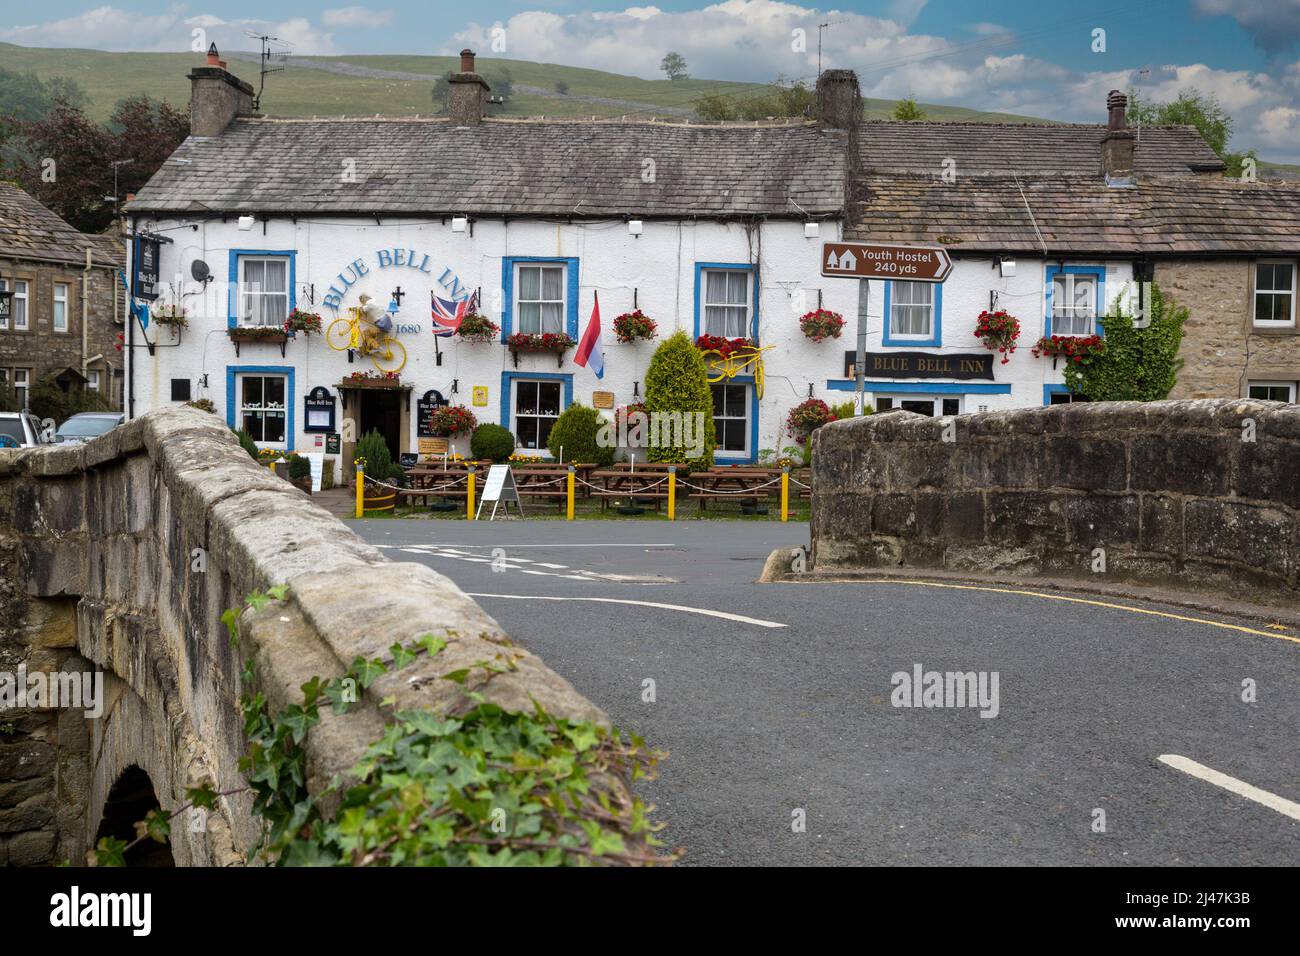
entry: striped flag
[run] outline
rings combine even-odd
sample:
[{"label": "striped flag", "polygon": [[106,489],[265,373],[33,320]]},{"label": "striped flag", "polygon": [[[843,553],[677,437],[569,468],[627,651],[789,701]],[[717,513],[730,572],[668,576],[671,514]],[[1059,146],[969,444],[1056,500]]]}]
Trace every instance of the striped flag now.
[{"label": "striped flag", "polygon": [[601,323],[599,310],[598,293],[594,293],[595,298],[592,312],[587,326],[580,339],[574,361],[579,366],[590,367],[598,379],[603,379],[603,356],[600,348],[601,330]]}]

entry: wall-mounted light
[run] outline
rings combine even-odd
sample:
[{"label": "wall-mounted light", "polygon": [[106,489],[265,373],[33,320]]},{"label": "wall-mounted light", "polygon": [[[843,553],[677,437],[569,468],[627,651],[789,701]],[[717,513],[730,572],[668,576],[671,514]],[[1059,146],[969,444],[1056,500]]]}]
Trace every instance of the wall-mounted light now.
[{"label": "wall-mounted light", "polygon": [[467,231],[468,221],[467,217],[453,217],[452,219],[451,228],[453,232],[461,233]]},{"label": "wall-mounted light", "polygon": [[804,234],[805,238],[817,238],[819,235],[819,224],[815,222],[806,222],[804,225]]},{"label": "wall-mounted light", "polygon": [[643,221],[639,220],[628,220],[628,230],[630,236],[639,237],[643,234]]},{"label": "wall-mounted light", "polygon": [[251,216],[240,216],[237,223],[239,231],[251,231],[255,222],[255,217]]},{"label": "wall-mounted light", "polygon": [[1016,263],[1014,258],[999,255],[994,258],[994,265],[1000,269],[1000,275],[1004,278],[1014,277],[1016,273]]}]

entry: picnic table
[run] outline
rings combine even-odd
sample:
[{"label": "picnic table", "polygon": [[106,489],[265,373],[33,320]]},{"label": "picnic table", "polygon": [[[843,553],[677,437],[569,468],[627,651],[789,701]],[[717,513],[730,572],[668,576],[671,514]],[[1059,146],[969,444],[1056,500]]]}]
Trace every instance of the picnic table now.
[{"label": "picnic table", "polygon": [[773,488],[778,496],[780,472],[763,467],[726,466],[716,467],[692,473],[686,479],[690,486],[689,497],[698,501],[700,512],[706,511],[708,501],[733,500],[747,502],[757,506],[759,499],[773,494]]},{"label": "picnic table", "polygon": [[471,472],[480,477],[485,474],[485,469],[473,463],[460,463],[436,464],[429,462],[405,470],[411,486],[398,492],[402,498],[412,501],[418,498],[422,506],[427,506],[430,497],[463,498],[467,496],[467,477]]},{"label": "picnic table", "polygon": [[667,481],[669,465],[664,463],[631,466],[627,463],[618,463],[609,467],[592,470],[586,480],[589,484],[588,491],[591,497],[600,498],[602,510],[606,510],[611,500],[625,498],[630,499],[643,498],[652,500],[657,511],[661,500],[667,500]]}]

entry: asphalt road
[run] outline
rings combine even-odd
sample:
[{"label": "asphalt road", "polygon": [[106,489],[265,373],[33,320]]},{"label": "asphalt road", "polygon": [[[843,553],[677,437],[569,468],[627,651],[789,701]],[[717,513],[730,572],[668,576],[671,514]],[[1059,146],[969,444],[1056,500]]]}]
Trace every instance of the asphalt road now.
[{"label": "asphalt road", "polygon": [[[370,520],[348,523],[395,560],[417,560],[447,575],[479,601],[512,635],[624,726],[671,753],[658,779],[643,791],[669,825],[662,836],[686,850],[685,864],[1297,865],[1300,856],[1300,784],[1300,644],[1283,637],[1044,597],[904,584],[754,584],[770,550],[807,542],[807,525],[748,522],[481,522]],[[983,718],[979,707],[894,707],[892,674],[922,670],[998,673],[997,716]],[[1236,780],[1223,786],[1158,761],[1160,755],[1179,755]],[[1187,616],[1184,609],[1117,600],[1121,604]],[[1256,702],[1242,702],[1242,681],[1256,682]],[[644,680],[655,681],[655,702],[641,700]],[[805,833],[791,826],[797,810],[806,817]]]}]

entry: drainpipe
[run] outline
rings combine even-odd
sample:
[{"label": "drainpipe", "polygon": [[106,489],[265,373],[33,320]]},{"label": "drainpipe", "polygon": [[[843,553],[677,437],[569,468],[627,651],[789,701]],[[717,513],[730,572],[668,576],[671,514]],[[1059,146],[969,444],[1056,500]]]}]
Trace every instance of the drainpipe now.
[{"label": "drainpipe", "polygon": [[83,379],[87,379],[88,323],[89,280],[92,268],[92,254],[91,249],[88,245],[85,251],[85,267],[82,272],[81,305],[81,372]]},{"label": "drainpipe", "polygon": [[[127,420],[134,419],[134,409],[135,405],[134,386],[135,358],[131,351],[134,338],[134,326],[128,297],[128,309],[125,318],[126,335],[124,361],[127,366]],[[133,290],[134,240],[138,226],[138,217],[132,215],[130,236],[130,240],[127,244],[128,254],[126,269],[127,295]]]}]

